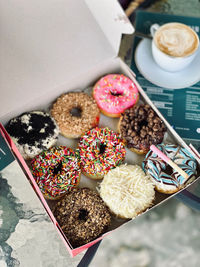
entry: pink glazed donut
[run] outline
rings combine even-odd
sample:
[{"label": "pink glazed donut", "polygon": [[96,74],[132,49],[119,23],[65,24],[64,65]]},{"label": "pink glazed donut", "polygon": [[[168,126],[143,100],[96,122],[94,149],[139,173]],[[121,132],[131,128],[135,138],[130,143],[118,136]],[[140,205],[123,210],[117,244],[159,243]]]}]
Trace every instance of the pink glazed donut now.
[{"label": "pink glazed donut", "polygon": [[124,112],[127,108],[131,107],[136,104],[139,98],[139,93],[137,88],[133,81],[127,77],[122,74],[110,74],[101,78],[95,85],[93,89],[93,96],[96,101],[99,108],[104,115],[111,117],[120,117],[120,114]]}]

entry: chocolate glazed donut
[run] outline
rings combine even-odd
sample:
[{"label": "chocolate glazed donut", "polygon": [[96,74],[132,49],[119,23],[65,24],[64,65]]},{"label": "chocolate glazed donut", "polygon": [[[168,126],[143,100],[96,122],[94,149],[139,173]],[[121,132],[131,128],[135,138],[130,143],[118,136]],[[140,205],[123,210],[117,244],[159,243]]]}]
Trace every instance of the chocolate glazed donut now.
[{"label": "chocolate glazed donut", "polygon": [[149,150],[150,146],[153,144],[155,145],[161,143],[163,140],[166,129],[165,125],[152,108],[147,104],[141,104],[128,109],[121,115],[119,123],[119,130],[122,136],[126,141],[126,145],[130,150],[139,154],[146,154]]}]

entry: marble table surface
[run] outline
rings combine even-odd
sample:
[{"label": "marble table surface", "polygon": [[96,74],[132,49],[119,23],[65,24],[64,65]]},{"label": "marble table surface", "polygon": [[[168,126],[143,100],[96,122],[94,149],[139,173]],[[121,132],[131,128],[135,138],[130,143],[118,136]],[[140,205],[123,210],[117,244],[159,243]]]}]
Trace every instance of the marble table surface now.
[{"label": "marble table surface", "polygon": [[[30,267],[77,266],[77,265],[83,256],[83,253],[74,258],[71,257],[44,208],[18,163],[9,150],[5,151],[6,145],[0,134],[0,216],[0,267],[18,267]],[[4,156],[10,159],[10,162],[6,162],[5,166],[1,166],[4,162]],[[3,149],[1,148],[5,145]]]},{"label": "marble table surface", "polygon": [[102,266],[107,267],[187,267],[199,267],[200,253],[200,212],[197,212],[186,206],[177,200],[173,198],[154,209],[149,213],[144,214],[133,221],[121,227],[103,240],[90,266],[93,267],[98,267]]}]

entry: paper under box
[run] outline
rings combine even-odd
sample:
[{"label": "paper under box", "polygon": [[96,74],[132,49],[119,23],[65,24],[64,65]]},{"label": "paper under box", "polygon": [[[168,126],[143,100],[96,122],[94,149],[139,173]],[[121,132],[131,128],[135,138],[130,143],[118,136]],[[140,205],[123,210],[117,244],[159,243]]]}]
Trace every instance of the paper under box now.
[{"label": "paper under box", "polygon": [[[117,22],[123,22],[120,31],[115,30],[115,42],[109,41],[104,37],[109,35],[107,26],[106,33],[102,31],[104,27],[98,24],[99,20],[97,9],[94,10],[95,19],[89,10],[96,4],[104,16],[110,9],[105,0],[101,2],[102,6],[96,1],[87,1],[88,7],[84,2],[74,3],[70,1],[59,1],[56,5],[53,1],[43,1],[45,4],[38,1],[29,1],[28,5],[26,1],[22,1],[23,9],[18,6],[10,11],[9,3],[4,3],[2,12],[3,22],[5,23],[2,46],[4,52],[2,56],[3,62],[6,62],[6,68],[4,68],[4,76],[1,80],[4,92],[0,116],[4,126],[10,118],[18,115],[23,112],[39,109],[45,110],[49,110],[53,102],[60,95],[69,91],[85,91],[89,93],[90,89],[99,78],[109,73],[121,73],[132,79],[139,89],[140,95],[140,101],[147,103],[153,108],[164,122],[168,130],[165,139],[166,142],[172,142],[185,147],[189,152],[190,149],[164,118],[147,96],[135,79],[135,75],[130,69],[121,59],[116,56],[116,51],[118,47],[119,36],[121,36],[122,28],[126,31],[130,30],[130,24],[127,29],[127,19],[116,1],[112,1],[113,15],[112,21],[107,25],[113,25],[110,29],[111,33],[116,26],[119,29]],[[129,220],[118,220],[114,218],[110,230],[95,240],[78,248],[73,248],[69,243],[56,220],[52,212],[52,203],[45,200],[38,187],[26,163],[1,125],[1,128],[9,142],[11,148],[20,162],[31,181],[32,185],[50,217],[64,243],[72,256],[74,256],[93,245],[122,224],[129,222]],[[117,129],[118,119],[112,119],[101,114],[99,127],[103,127],[107,126],[116,132]],[[127,155],[125,161],[131,164],[141,164],[143,157],[135,154],[127,149]],[[80,186],[87,187],[96,190],[97,182],[89,179],[82,175]],[[58,144],[63,144],[75,148],[77,145],[78,140],[72,140],[59,136]],[[152,208],[162,203],[174,195],[157,194],[155,204]],[[81,18],[77,15],[75,20],[73,14],[81,13]],[[76,53],[72,57],[72,50]],[[83,24],[86,29],[81,28]],[[15,96],[19,97],[17,102]],[[18,34],[16,38],[16,31]]]}]

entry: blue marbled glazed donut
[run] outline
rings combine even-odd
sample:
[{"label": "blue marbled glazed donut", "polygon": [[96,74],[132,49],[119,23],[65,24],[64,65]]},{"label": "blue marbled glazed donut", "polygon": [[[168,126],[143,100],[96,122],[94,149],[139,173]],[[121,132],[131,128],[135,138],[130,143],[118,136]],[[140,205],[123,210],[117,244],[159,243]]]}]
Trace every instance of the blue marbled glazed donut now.
[{"label": "blue marbled glazed donut", "polygon": [[197,172],[196,167],[197,169],[197,163],[193,156],[184,148],[173,144],[160,144],[156,146],[160,150],[169,158],[175,163],[184,171],[189,175],[187,181],[183,176],[173,169],[165,162],[152,151],[150,150],[146,155],[143,161],[142,166],[143,170],[150,175],[155,185],[155,189],[160,192],[167,194],[175,193],[184,187],[195,179]]}]

